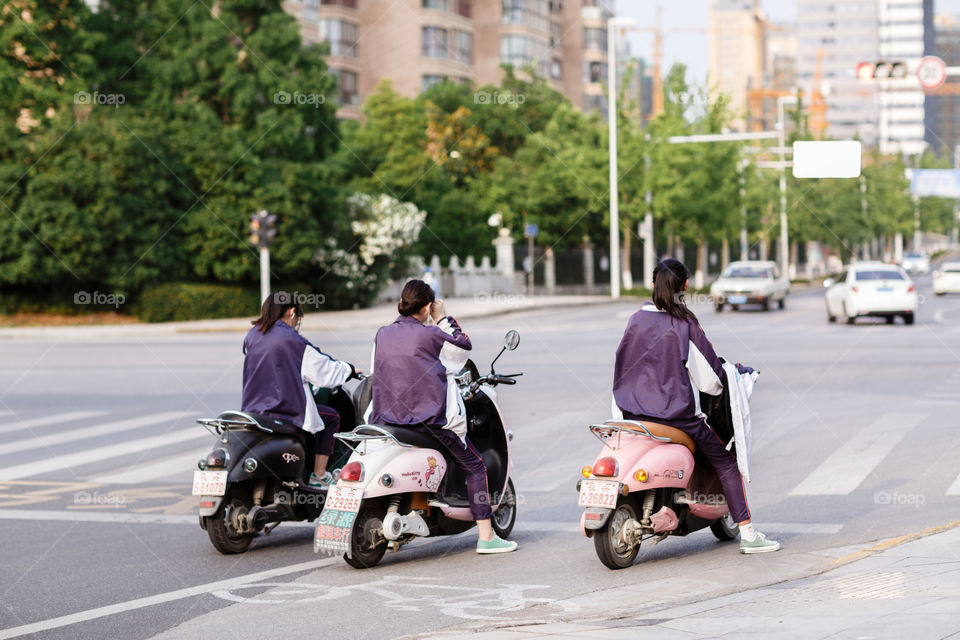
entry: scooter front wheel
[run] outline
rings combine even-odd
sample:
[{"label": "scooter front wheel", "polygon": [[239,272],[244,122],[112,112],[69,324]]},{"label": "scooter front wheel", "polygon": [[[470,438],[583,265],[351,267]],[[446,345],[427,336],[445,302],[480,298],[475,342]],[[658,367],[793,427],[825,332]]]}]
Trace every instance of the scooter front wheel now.
[{"label": "scooter front wheel", "polygon": [[247,490],[241,486],[233,486],[225,495],[218,511],[208,519],[206,528],[212,544],[221,553],[226,555],[242,553],[248,549],[255,534],[251,533],[240,533],[240,529],[252,505],[252,500]]},{"label": "scooter front wheel", "polygon": [[626,523],[632,519],[636,520],[636,510],[628,503],[621,503],[602,528],[596,531],[593,537],[596,552],[601,562],[607,567],[614,570],[629,567],[637,557],[639,550],[640,544],[628,545],[620,541],[620,533]]},{"label": "scooter front wheel", "polygon": [[344,554],[344,560],[351,566],[358,569],[371,568],[377,565],[384,555],[387,548],[387,541],[383,536],[383,514],[382,505],[375,503],[369,503],[363,505],[357,515],[350,540],[350,554]]}]

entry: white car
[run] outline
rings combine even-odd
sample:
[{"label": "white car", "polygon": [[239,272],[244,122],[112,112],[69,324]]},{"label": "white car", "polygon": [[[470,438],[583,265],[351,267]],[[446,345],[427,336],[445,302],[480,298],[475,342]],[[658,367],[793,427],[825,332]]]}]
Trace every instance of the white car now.
[{"label": "white car", "polygon": [[905,324],[913,324],[919,301],[915,284],[900,266],[874,262],[863,262],[848,266],[835,281],[827,279],[823,284],[828,287],[825,296],[828,320],[833,323],[839,318],[852,325],[856,318],[864,316],[885,317],[888,324],[892,324],[897,316],[903,317]]},{"label": "white car", "polygon": [[949,262],[941,265],[933,274],[933,290],[936,295],[943,295],[947,293],[960,293],[960,262]]},{"label": "white car", "polygon": [[780,309],[784,309],[786,297],[789,291],[789,280],[781,275],[779,267],[772,261],[738,261],[731,263],[717,280],[710,286],[710,296],[717,312],[721,312],[725,304],[729,304],[735,311],[743,304],[759,304],[767,311],[772,303],[776,303]]},{"label": "white car", "polygon": [[901,261],[901,265],[909,274],[927,274],[930,270],[930,260],[927,254],[920,252],[906,253]]}]

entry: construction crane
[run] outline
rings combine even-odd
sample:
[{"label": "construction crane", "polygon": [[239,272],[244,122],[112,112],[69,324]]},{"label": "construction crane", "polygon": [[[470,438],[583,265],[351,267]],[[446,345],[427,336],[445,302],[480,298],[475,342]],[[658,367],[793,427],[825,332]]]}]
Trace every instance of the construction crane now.
[{"label": "construction crane", "polygon": [[823,75],[822,71],[824,52],[823,46],[817,49],[816,64],[812,82],[811,93],[811,97],[808,109],[809,117],[809,127],[811,132],[816,140],[822,140],[827,127],[826,113],[827,109],[825,100],[822,91],[822,81]]}]

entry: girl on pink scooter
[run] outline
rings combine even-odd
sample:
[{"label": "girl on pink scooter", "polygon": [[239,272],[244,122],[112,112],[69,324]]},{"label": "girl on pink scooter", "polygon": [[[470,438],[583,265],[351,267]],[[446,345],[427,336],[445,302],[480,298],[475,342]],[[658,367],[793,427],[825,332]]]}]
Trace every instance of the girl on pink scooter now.
[{"label": "girl on pink scooter", "polygon": [[626,419],[653,421],[681,429],[689,435],[717,472],[733,518],[739,524],[741,553],[750,554],[777,551],[781,546],[753,528],[742,479],[735,457],[711,428],[700,405],[700,392],[715,396],[722,394],[725,377],[722,364],[694,314],[686,306],[683,295],[689,283],[689,271],[681,261],[665,258],[654,270],[653,304],[646,303],[631,317],[617,351],[613,387],[614,401]]}]

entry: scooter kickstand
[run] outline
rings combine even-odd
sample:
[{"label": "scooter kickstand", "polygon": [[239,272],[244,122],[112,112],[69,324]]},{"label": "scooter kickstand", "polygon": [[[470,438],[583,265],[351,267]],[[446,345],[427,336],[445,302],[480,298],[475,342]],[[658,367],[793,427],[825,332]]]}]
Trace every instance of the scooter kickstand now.
[{"label": "scooter kickstand", "polygon": [[274,529],[281,523],[278,521],[273,523],[266,525],[263,530],[264,536],[269,536]]},{"label": "scooter kickstand", "polygon": [[668,533],[661,533],[651,544],[651,546],[654,546],[666,539],[670,534]]}]

